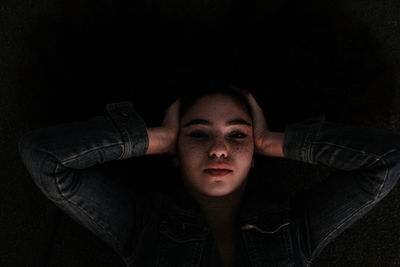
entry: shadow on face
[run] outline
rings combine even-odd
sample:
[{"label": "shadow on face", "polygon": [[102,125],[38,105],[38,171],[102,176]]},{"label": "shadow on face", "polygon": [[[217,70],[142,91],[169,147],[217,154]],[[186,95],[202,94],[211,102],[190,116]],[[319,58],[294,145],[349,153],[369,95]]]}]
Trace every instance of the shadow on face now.
[{"label": "shadow on face", "polygon": [[[182,177],[185,183],[191,190],[195,190],[203,194],[208,195],[219,196],[228,194],[236,190],[246,179],[253,162],[254,151],[254,147],[252,123],[251,117],[244,107],[238,103],[231,96],[223,94],[213,94],[201,97],[193,104],[181,118],[180,128],[177,143],[177,156],[175,163],[179,168]],[[213,164],[221,164],[222,168],[228,168],[232,171],[227,174],[220,177],[218,173],[207,173],[204,169],[211,168]]]}]

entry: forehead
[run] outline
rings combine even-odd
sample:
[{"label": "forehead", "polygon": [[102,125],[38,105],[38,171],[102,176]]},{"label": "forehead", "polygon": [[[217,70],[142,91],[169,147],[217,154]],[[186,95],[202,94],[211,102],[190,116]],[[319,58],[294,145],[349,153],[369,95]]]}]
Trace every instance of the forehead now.
[{"label": "forehead", "polygon": [[220,94],[215,94],[211,95],[204,96],[199,99],[191,106],[183,117],[181,121],[185,121],[195,117],[199,117],[210,120],[228,119],[239,116],[244,118],[250,120],[250,117],[243,106],[236,100],[232,97],[228,95]]}]

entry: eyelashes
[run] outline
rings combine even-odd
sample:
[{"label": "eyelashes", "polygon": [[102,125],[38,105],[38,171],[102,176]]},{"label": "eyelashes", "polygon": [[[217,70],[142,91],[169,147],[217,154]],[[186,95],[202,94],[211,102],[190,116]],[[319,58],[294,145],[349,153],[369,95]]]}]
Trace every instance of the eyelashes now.
[{"label": "eyelashes", "polygon": [[[201,131],[194,131],[187,135],[194,138],[202,139],[200,138],[207,138],[208,136],[207,134]],[[231,138],[236,139],[243,139],[247,137],[248,135],[241,132],[235,132],[228,136]]]}]

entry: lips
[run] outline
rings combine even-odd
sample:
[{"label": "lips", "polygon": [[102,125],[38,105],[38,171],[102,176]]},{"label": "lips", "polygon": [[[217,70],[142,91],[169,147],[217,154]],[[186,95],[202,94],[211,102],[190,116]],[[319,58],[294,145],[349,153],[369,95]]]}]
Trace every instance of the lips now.
[{"label": "lips", "polygon": [[224,176],[232,172],[232,170],[220,169],[208,169],[204,170],[204,172],[212,176]]},{"label": "lips", "polygon": [[215,164],[208,165],[204,170],[204,172],[212,176],[224,176],[232,172],[233,170],[228,166],[230,165],[218,163],[213,163]]},{"label": "lips", "polygon": [[232,171],[232,170],[229,165],[220,163],[215,163],[208,165],[204,170],[216,169],[221,170],[228,170]]}]

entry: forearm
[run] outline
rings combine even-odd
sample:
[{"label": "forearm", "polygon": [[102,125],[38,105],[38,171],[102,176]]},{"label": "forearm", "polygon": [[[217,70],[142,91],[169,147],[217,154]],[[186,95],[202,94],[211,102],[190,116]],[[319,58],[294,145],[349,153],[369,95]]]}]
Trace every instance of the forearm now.
[{"label": "forearm", "polygon": [[358,191],[368,192],[371,197],[375,199],[380,199],[391,190],[399,178],[400,168],[400,134],[382,129],[355,125],[327,122],[324,116],[297,123],[287,125],[285,129],[285,139],[283,147],[286,158],[313,164],[319,164],[334,168],[337,174],[335,177],[341,176],[338,171],[346,171],[347,173],[342,172],[343,177],[353,177],[353,179],[349,178],[348,182],[343,188],[350,192],[354,186],[359,187]]},{"label": "forearm", "polygon": [[388,131],[382,129],[366,127],[358,125],[352,125],[328,122],[322,116],[312,120],[287,125],[285,132],[285,139],[283,149],[287,158],[302,161],[313,164],[323,164],[337,169],[349,171],[372,165],[375,161],[380,159],[385,155],[395,150],[399,150],[400,138],[400,134]]},{"label": "forearm", "polygon": [[167,153],[167,149],[166,144],[168,143],[167,140],[167,136],[165,130],[164,130],[160,127],[153,127],[147,129],[148,139],[149,137],[149,143],[146,155],[153,154],[160,154]]},{"label": "forearm", "polygon": [[20,139],[19,146],[19,150],[22,158],[28,166],[36,167],[43,164],[40,161],[53,162],[59,165],[58,170],[61,168],[74,169],[84,169],[99,164],[114,160],[119,160],[137,156],[144,155],[148,145],[148,139],[144,122],[133,109],[133,107],[126,103],[113,103],[106,106],[110,116],[98,116],[86,121],[76,121],[57,125],[47,128],[36,129],[26,134]]},{"label": "forearm", "polygon": [[285,157],[283,151],[283,146],[285,133],[283,132],[270,132],[267,139],[264,144],[262,149],[261,154],[265,156],[276,157]]}]

